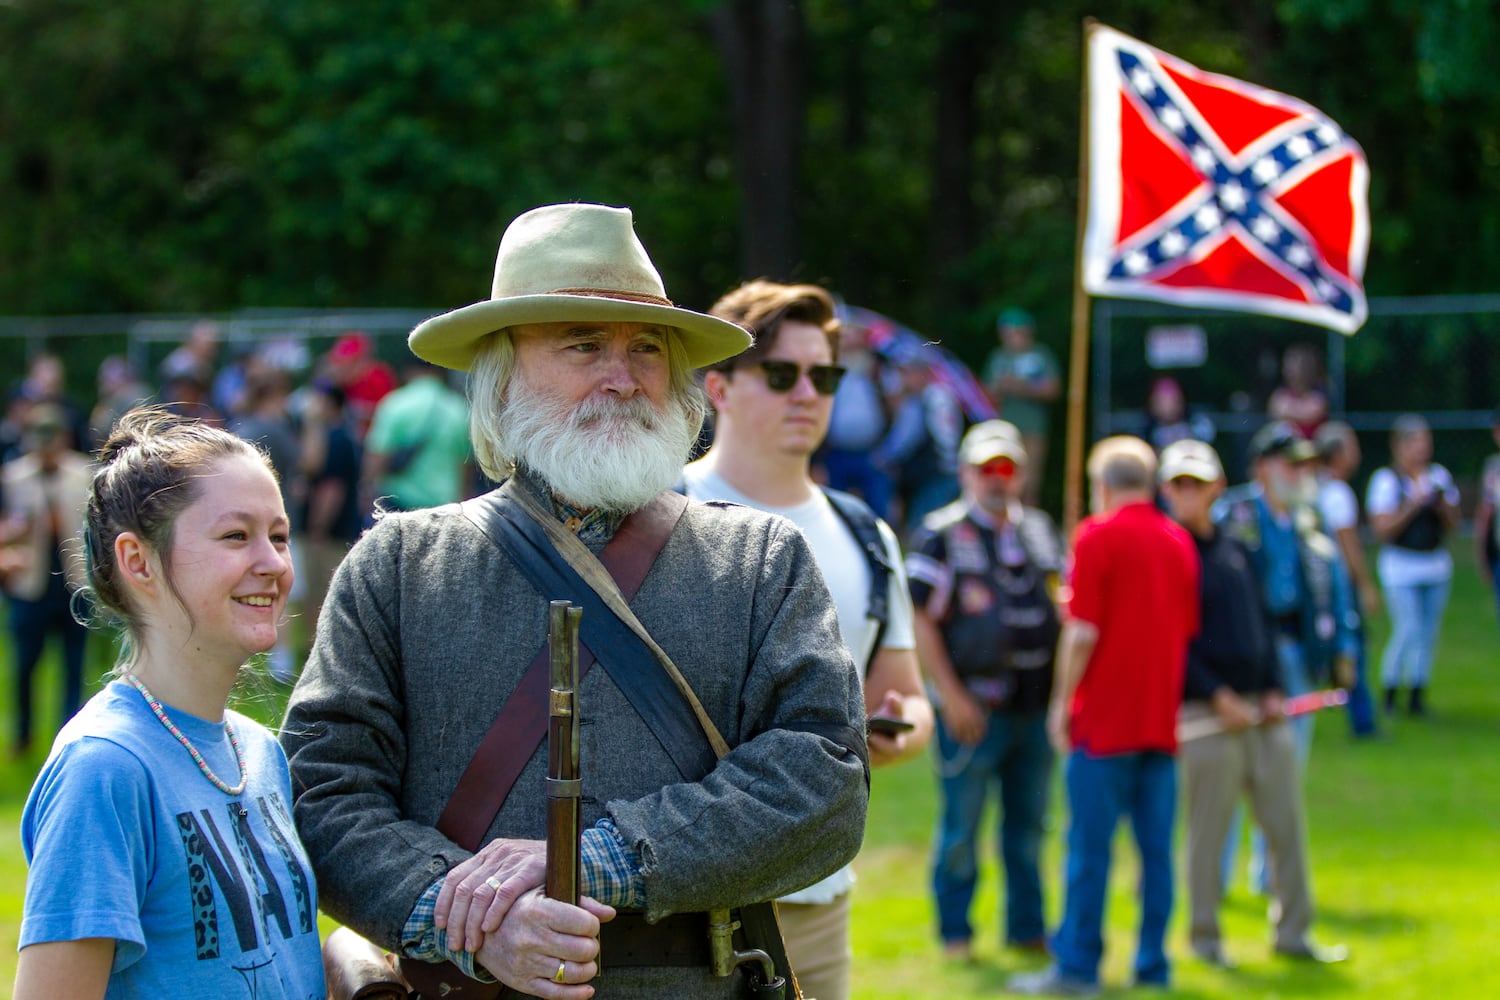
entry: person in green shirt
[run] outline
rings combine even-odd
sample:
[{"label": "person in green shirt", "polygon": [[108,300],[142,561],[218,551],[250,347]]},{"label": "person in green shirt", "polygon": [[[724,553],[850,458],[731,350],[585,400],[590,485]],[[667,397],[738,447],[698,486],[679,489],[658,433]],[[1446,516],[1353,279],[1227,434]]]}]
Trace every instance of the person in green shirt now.
[{"label": "person in green shirt", "polygon": [[1026,481],[1024,502],[1034,507],[1037,503],[1045,466],[1050,404],[1059,397],[1061,388],[1060,372],[1057,360],[1049,349],[1035,341],[1034,319],[1025,309],[1009,307],[1000,313],[997,322],[999,345],[987,358],[982,378],[1000,418],[1014,425],[1021,433],[1024,446],[1030,460],[1031,474]]},{"label": "person in green shirt", "polygon": [[407,367],[407,384],[385,396],[377,406],[366,441],[362,478],[367,497],[386,509],[411,510],[452,503],[464,497],[470,453],[468,438],[468,405],[462,396],[446,385],[442,369],[415,358]]}]

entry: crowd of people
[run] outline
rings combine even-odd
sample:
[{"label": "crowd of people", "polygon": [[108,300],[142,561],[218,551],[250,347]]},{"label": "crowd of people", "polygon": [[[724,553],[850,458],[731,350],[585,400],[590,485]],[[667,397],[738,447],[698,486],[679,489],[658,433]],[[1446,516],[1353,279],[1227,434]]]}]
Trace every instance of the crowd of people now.
[{"label": "crowd of people", "polygon": [[262,449],[272,464],[292,526],[298,582],[291,599],[300,630],[284,630],[268,658],[272,675],[289,683],[306,653],[328,582],[345,553],[370,523],[375,509],[415,509],[454,501],[481,489],[469,458],[467,405],[461,393],[448,386],[442,370],[413,358],[402,375],[377,357],[371,337],[355,330],[344,334],[306,371],[295,368],[279,345],[233,347],[229,360],[217,324],[200,321],[156,368],[154,380],[143,379],[122,356],[107,357],[98,368],[98,394],[93,407],[80,406],[66,393],[63,360],[52,353],[37,355],[8,397],[0,435],[0,575],[8,601],[16,659],[12,755],[25,756],[34,744],[33,681],[47,641],[55,637],[62,649],[62,719],[81,707],[87,634],[70,595],[85,583],[81,567],[66,556],[84,508],[96,455],[124,414],[145,403],[157,403],[167,412],[222,428]]},{"label": "crowd of people", "polygon": [[[1316,941],[1302,788],[1316,709],[1348,701],[1355,735],[1376,735],[1362,621],[1388,608],[1394,627],[1379,668],[1386,711],[1426,712],[1458,496],[1419,417],[1396,422],[1391,464],[1371,477],[1365,508],[1380,554],[1367,566],[1351,479],[1362,461],[1354,432],[1311,407],[1317,386],[1301,384],[1252,440],[1250,482],[1230,488],[1222,459],[1188,416],[1176,383],[1153,386],[1154,440],[1119,435],[1096,443],[1087,463],[1093,513],[1066,540],[1037,500],[1059,370],[1023,310],[1005,309],[985,379],[1002,418],[972,424],[921,364],[882,366],[824,288],[751,280],[701,314],[671,304],[626,210],[571,203],[528,211],[505,231],[489,299],[431,318],[412,331],[402,378],[354,331],[338,339],[302,384],[263,352],[242,351],[221,367],[215,329],[201,324],[163,361],[154,393],[118,358],[100,366],[100,401],[88,417],[64,397],[59,360],[39,358],[6,413],[18,432],[3,474],[3,574],[18,646],[18,750],[33,738],[29,683],[46,634],[64,635],[67,721],[27,801],[21,838],[30,863],[16,998],[167,993],[321,997],[354,955],[398,996],[798,996],[846,1000],[856,977],[849,928],[872,769],[932,753],[940,797],[930,871],[936,936],[951,961],[972,961],[982,813],[999,796],[1005,946],[1049,963],[1007,984],[1018,995],[1096,994],[1114,833],[1128,816],[1141,862],[1137,984],[1168,984],[1174,878],[1186,871],[1190,954],[1217,967],[1235,962],[1218,920],[1249,803],[1252,881],[1267,897],[1274,951],[1298,960],[1340,962],[1344,949]],[[548,600],[581,604],[579,782],[548,770]],[[548,899],[549,797],[571,783],[580,788],[579,899]],[[259,653],[292,689],[278,737],[226,707],[236,674]],[[1061,923],[1048,926],[1040,855],[1059,761],[1067,815]],[[126,635],[111,681],[81,709],[83,610]],[[1496,580],[1500,460],[1487,467],[1479,559]],[[318,955],[317,909],[345,925]],[[301,607],[309,651],[289,641],[288,614]],[[1186,819],[1186,858],[1172,844],[1180,794]],[[466,372],[468,400],[449,387],[448,372]]]}]

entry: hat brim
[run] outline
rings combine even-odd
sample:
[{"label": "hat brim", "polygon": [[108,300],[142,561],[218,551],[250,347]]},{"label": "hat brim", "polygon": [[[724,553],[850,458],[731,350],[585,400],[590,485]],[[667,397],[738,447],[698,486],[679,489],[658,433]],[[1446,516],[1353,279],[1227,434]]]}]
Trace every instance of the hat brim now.
[{"label": "hat brim", "polygon": [[1023,445],[1003,439],[974,445],[960,456],[965,465],[981,466],[997,458],[1007,458],[1019,465],[1024,466],[1028,460]]},{"label": "hat brim", "polygon": [[1315,459],[1320,455],[1315,442],[1304,440],[1295,443],[1284,450],[1283,454],[1293,463],[1298,463]]},{"label": "hat brim", "polygon": [[1205,461],[1186,460],[1162,468],[1160,476],[1161,482],[1168,482],[1180,478],[1191,478],[1211,485],[1224,477],[1221,469]]},{"label": "hat brim", "polygon": [[408,337],[408,346],[414,355],[442,367],[464,371],[470,368],[483,338],[495,331],[516,325],[556,322],[637,322],[671,327],[679,332],[688,367],[701,368],[735,356],[752,346],[752,336],[743,328],[712,316],[680,308],[597,296],[549,294],[482,301],[435,316],[419,324]]},{"label": "hat brim", "polygon": [[1256,459],[1280,457],[1294,464],[1316,459],[1319,455],[1316,443],[1306,440],[1299,440],[1280,447],[1266,449],[1254,454]]}]

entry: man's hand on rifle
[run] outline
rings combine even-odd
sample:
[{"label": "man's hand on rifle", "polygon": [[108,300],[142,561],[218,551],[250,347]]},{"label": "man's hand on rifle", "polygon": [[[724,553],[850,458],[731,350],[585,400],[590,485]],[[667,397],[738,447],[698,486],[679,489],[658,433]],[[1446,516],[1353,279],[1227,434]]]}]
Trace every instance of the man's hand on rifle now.
[{"label": "man's hand on rifle", "polygon": [[1346,653],[1341,653],[1334,656],[1332,666],[1335,686],[1347,690],[1353,689],[1357,679],[1355,658],[1351,655]]},{"label": "man's hand on rifle", "polygon": [[453,868],[447,875],[435,905],[434,920],[436,928],[448,930],[449,947],[478,953],[487,935],[499,928],[507,912],[524,893],[543,884],[545,876],[545,841],[498,839],[483,846],[478,853]]},{"label": "man's hand on rifle", "polygon": [[583,896],[578,907],[547,897],[539,888],[523,893],[509,909],[497,932],[487,934],[475,959],[505,985],[526,995],[556,1000],[586,1000],[594,994],[594,988],[586,984],[598,973],[599,931],[601,922],[614,918],[614,909]]},{"label": "man's hand on rifle", "polygon": [[1217,688],[1212,697],[1212,706],[1216,715],[1222,724],[1225,732],[1238,732],[1257,724],[1258,720],[1254,709],[1238,694],[1229,687],[1225,686]]}]

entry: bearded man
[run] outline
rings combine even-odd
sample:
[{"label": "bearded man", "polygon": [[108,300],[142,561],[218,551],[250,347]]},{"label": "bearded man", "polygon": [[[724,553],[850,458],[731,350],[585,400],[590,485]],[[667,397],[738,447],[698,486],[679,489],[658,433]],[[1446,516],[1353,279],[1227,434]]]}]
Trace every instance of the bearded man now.
[{"label": "bearded man", "polygon": [[[784,520],[741,508],[690,502],[671,491],[705,414],[691,371],[744,351],[751,338],[734,324],[672,306],[625,209],[575,204],[538,208],[514,220],[501,241],[491,299],[427,320],[410,335],[411,351],[439,365],[468,371],[474,453],[483,470],[505,485],[475,502],[385,517],[355,546],[332,582],[311,657],[289,704],[284,735],[297,795],[295,813],[328,913],[403,956],[402,968],[422,996],[473,996],[479,980],[497,980],[519,994],[561,998],[746,995],[748,976],[712,973],[707,912],[745,906],[817,881],[853,858],[862,836],[869,787],[860,682],[839,634],[834,607],[803,536]],[[545,658],[548,600],[588,598],[538,582],[576,542],[611,570],[633,613],[702,705],[696,718],[663,662],[642,662],[622,644],[590,633],[609,613],[585,612],[579,662],[599,661],[581,681],[582,909],[541,898],[546,761],[535,719],[546,720],[546,681],[528,682],[528,665]],[[657,540],[633,572],[612,555],[655,531]],[[513,785],[483,810],[467,795],[491,792],[508,767]],[[703,733],[711,726],[724,736],[718,759]],[[410,960],[453,961],[436,973]]]}]

